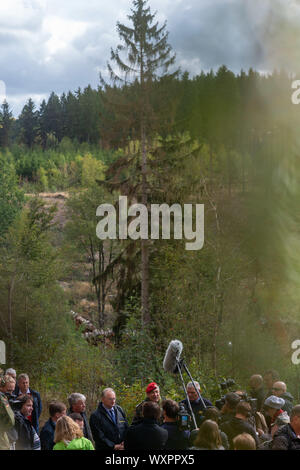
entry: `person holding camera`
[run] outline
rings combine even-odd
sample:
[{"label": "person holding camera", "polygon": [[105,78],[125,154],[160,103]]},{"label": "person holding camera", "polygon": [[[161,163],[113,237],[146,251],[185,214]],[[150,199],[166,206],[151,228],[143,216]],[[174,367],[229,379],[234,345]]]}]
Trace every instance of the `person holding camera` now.
[{"label": "person holding camera", "polygon": [[[207,406],[208,407],[213,406],[211,402],[208,399],[202,398],[202,401],[199,397],[198,392],[201,393],[200,384],[196,381],[194,381],[197,390],[196,391],[193,382],[189,382],[186,387],[187,393],[191,406],[193,412],[195,417],[197,426],[199,427],[203,421],[203,412]],[[186,398],[179,403],[183,405],[189,413],[189,407]]]},{"label": "person holding camera", "polygon": [[219,422],[221,424],[225,423],[225,422],[230,420],[235,416],[236,412],[236,408],[241,399],[239,395],[234,392],[229,392],[225,395],[224,400],[222,399],[217,401],[216,404],[220,402],[220,405],[222,401],[224,403],[223,404],[220,411],[221,411]]},{"label": "person holding camera", "polygon": [[[168,439],[165,446],[165,449],[170,450],[183,450],[188,448],[189,442],[190,433],[188,429],[182,429],[182,423],[180,419],[180,406],[174,401],[169,399],[164,401],[162,405],[164,421],[162,428],[168,431]],[[184,419],[184,423],[188,424]],[[182,416],[185,417],[186,415]],[[189,415],[186,416],[189,417]]]},{"label": "person holding camera", "polygon": [[227,435],[229,443],[230,450],[234,450],[233,439],[238,435],[244,433],[248,433],[253,437],[255,441],[257,447],[259,444],[259,440],[254,427],[247,421],[251,415],[251,406],[247,401],[242,400],[237,404],[235,416],[230,419],[224,423],[220,425],[221,430]]},{"label": "person holding camera", "polygon": [[263,385],[263,378],[260,374],[255,374],[250,377],[249,383],[250,389],[250,396],[255,399],[257,399],[257,410],[259,413],[262,409],[266,394],[266,392]]}]

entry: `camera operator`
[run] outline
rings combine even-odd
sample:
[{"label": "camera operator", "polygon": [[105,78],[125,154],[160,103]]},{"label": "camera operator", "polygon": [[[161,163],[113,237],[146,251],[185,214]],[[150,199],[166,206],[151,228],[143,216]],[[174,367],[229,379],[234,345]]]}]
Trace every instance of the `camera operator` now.
[{"label": "camera operator", "polygon": [[235,391],[236,394],[240,396],[240,399],[250,404],[251,410],[249,414],[248,421],[249,423],[254,429],[262,442],[265,441],[267,432],[268,432],[268,427],[264,416],[262,412],[258,410],[258,399],[250,397],[245,391]]},{"label": "camera operator", "polygon": [[[196,422],[198,427],[200,426],[203,421],[203,412],[205,409],[202,402],[203,399],[203,401],[206,407],[208,407],[213,406],[211,402],[209,400],[202,397],[202,400],[199,397],[197,391],[196,391],[192,382],[189,382],[186,387],[187,391],[188,398],[189,398],[192,410],[195,416]],[[188,404],[186,398],[179,403],[184,405],[185,409],[189,412],[189,409]],[[199,392],[200,394],[201,392],[200,386],[198,382],[194,381],[194,383]]]},{"label": "camera operator", "polygon": [[227,435],[229,442],[230,450],[234,449],[233,443],[233,439],[238,435],[245,432],[251,435],[255,440],[257,447],[259,444],[259,440],[254,427],[250,424],[248,420],[251,415],[251,404],[245,401],[240,400],[236,407],[236,411],[234,416],[227,421],[220,425],[221,430]]},{"label": "camera operator", "polygon": [[237,394],[233,392],[229,392],[225,395],[224,399],[224,403],[221,409],[221,414],[220,419],[219,421],[220,425],[231,419],[235,416],[236,412],[236,408],[238,404],[240,401],[240,396]]},{"label": "camera operator", "polygon": [[164,422],[162,426],[168,433],[168,439],[165,446],[165,449],[170,450],[184,450],[188,448],[189,442],[190,433],[188,429],[183,429],[183,427],[188,428],[188,418],[190,418],[186,411],[187,410],[183,410],[183,420],[181,420],[180,410],[180,406],[176,402],[172,400],[165,400],[162,405]]},{"label": "camera operator", "polygon": [[266,394],[266,392],[263,385],[263,379],[261,375],[257,374],[251,376],[249,381],[250,389],[250,396],[253,398],[257,399],[257,411],[261,411],[262,409]]},{"label": "camera operator", "polygon": [[8,375],[0,377],[0,450],[12,450],[13,448],[11,443],[10,434],[14,429],[15,422],[14,415],[13,411],[9,403],[7,395],[11,395],[11,389],[13,392],[15,385],[15,381]]}]

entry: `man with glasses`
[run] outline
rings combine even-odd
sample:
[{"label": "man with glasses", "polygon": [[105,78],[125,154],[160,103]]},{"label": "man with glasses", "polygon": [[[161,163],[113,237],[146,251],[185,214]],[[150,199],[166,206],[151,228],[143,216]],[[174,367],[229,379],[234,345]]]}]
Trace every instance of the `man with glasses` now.
[{"label": "man with glasses", "polygon": [[[160,405],[161,402],[160,389],[157,383],[153,382],[152,382],[150,383],[149,383],[146,389],[146,399],[136,406],[134,418],[133,416],[132,426],[133,425],[141,424],[142,420],[143,422],[142,408],[144,403],[150,401],[156,403]],[[163,424],[163,413],[161,408],[161,415],[159,419],[159,424]]]},{"label": "man with glasses", "polygon": [[294,397],[288,392],[287,391],[287,387],[285,383],[281,381],[278,381],[273,384],[272,389],[272,394],[285,400],[285,404],[282,408],[282,410],[287,412],[289,416],[290,415],[293,407],[293,403]]},{"label": "man with glasses", "polygon": [[128,427],[128,421],[122,408],[116,404],[116,396],[115,391],[111,388],[105,388],[101,394],[101,400],[97,409],[97,410],[92,413],[90,419],[90,426],[95,444],[95,449],[108,451],[109,450],[124,450],[124,440]]}]

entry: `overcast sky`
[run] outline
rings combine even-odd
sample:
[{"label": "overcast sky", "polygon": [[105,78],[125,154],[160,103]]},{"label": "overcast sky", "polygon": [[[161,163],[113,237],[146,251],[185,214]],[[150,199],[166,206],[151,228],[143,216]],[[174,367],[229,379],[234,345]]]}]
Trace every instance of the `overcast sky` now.
[{"label": "overcast sky", "polygon": [[[132,0],[0,0],[0,98],[2,103],[5,85],[7,100],[11,106],[15,115],[19,114],[28,97],[32,97],[37,104],[53,91],[59,94],[91,84],[95,88],[99,82],[99,70],[105,75],[107,61],[110,57],[110,49],[119,43],[116,31],[116,21],[128,23],[127,15],[130,11]],[[292,70],[294,63],[299,63],[300,39],[300,0],[150,0],[149,4],[152,10],[157,12],[157,19],[161,22],[167,19],[167,28],[169,32],[169,41],[176,53],[178,66],[194,75],[211,68],[215,69],[224,64],[235,72],[251,67],[264,72],[274,68],[284,66]]]}]

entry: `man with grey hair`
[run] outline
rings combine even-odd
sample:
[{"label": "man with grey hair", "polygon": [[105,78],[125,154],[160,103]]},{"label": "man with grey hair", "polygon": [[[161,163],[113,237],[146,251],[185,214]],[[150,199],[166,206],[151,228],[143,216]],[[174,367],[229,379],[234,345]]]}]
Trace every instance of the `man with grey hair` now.
[{"label": "man with grey hair", "polygon": [[88,420],[85,409],[86,409],[86,396],[80,393],[73,393],[68,397],[69,409],[67,413],[68,416],[73,413],[78,413],[82,416],[84,424],[83,431],[84,437],[92,441],[92,435]]},{"label": "man with grey hair", "polygon": [[12,368],[8,368],[5,373],[5,375],[9,375],[10,376],[16,381],[17,373],[16,375],[16,370]]},{"label": "man with grey hair", "polygon": [[[213,406],[209,400],[202,397],[202,401],[199,397],[197,390],[201,394],[200,384],[196,381],[194,381],[196,388],[194,387],[193,382],[189,382],[186,387],[187,391],[188,398],[189,398],[192,410],[195,416],[196,421],[198,428],[203,421],[203,411],[205,410],[204,404],[207,407]],[[187,399],[183,399],[180,403],[184,405],[187,411],[189,412],[189,408],[188,404]]]},{"label": "man with grey hair", "polygon": [[30,395],[33,400],[33,407],[32,414],[27,417],[27,418],[31,423],[35,430],[38,435],[39,433],[39,418],[41,414],[42,410],[42,403],[41,398],[39,392],[30,388],[29,383],[29,376],[25,373],[21,373],[18,377],[17,381],[17,385],[14,393],[16,396],[23,395]]},{"label": "man with grey hair", "polygon": [[101,400],[97,409],[91,414],[90,421],[90,425],[95,444],[95,450],[124,450],[124,440],[128,427],[128,422],[125,414],[122,408],[116,404],[116,396],[115,391],[111,388],[105,388],[101,394]]}]

